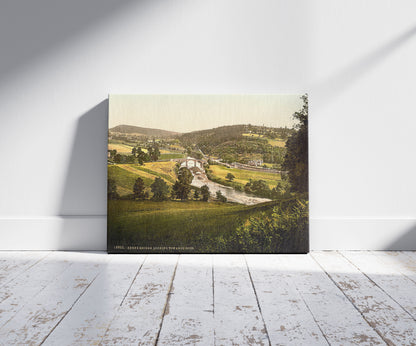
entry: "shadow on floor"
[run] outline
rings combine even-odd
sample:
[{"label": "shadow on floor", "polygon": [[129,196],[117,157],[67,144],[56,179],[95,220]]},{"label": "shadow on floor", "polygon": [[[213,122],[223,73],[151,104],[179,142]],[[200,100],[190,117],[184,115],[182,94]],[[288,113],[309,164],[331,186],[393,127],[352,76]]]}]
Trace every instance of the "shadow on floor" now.
[{"label": "shadow on floor", "polygon": [[385,250],[396,250],[411,251],[415,251],[416,249],[416,224],[407,229],[405,233],[390,244],[383,249]]}]

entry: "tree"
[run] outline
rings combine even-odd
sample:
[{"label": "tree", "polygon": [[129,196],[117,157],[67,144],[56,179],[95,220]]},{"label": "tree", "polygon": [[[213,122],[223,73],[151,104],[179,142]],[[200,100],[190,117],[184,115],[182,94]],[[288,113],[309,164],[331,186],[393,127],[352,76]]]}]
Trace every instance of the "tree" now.
[{"label": "tree", "polygon": [[165,181],[161,178],[160,177],[156,177],[154,181],[151,185],[151,190],[153,194],[153,195],[152,199],[158,201],[162,201],[167,199],[167,195],[169,190],[167,185]]},{"label": "tree", "polygon": [[120,154],[116,154],[114,157],[114,162],[117,163],[121,163],[123,160],[123,156]]},{"label": "tree", "polygon": [[171,189],[170,198],[171,200],[175,200],[177,198],[176,196],[177,190],[176,181],[175,183],[172,187]]},{"label": "tree", "polygon": [[226,178],[227,180],[231,182],[235,177],[232,173],[227,173]]},{"label": "tree", "polygon": [[112,159],[114,159],[114,156],[117,154],[117,150],[113,149],[114,150],[109,150],[111,160]]},{"label": "tree", "polygon": [[184,167],[181,167],[178,172],[178,179],[180,183],[185,184],[191,184],[193,179],[193,176],[191,172],[188,168]]},{"label": "tree", "polygon": [[138,162],[140,165],[143,165],[144,162],[148,162],[150,159],[149,160],[149,155],[142,150],[141,149],[137,152],[137,156]]},{"label": "tree", "polygon": [[113,179],[109,178],[108,181],[108,186],[107,191],[108,195],[108,199],[115,199],[119,198],[119,196],[117,192],[117,188],[116,181]]},{"label": "tree", "polygon": [[306,94],[301,97],[303,101],[303,106],[301,110],[293,114],[293,118],[297,120],[296,131],[287,139],[286,146],[287,152],[285,156],[282,168],[288,172],[288,176],[292,191],[304,193],[308,191],[308,98]]},{"label": "tree", "polygon": [[177,180],[172,187],[171,192],[171,198],[174,199],[182,199],[181,196],[182,196],[181,191],[181,185],[179,181]]},{"label": "tree", "polygon": [[269,197],[271,192],[271,191],[267,183],[263,180],[254,180],[250,179],[248,183],[244,186],[244,190],[245,192],[254,194],[261,197]]},{"label": "tree", "polygon": [[144,162],[148,162],[150,159],[149,160],[149,155],[142,150],[140,146],[139,146],[132,148],[132,152],[133,156],[137,158],[139,164],[142,165],[143,165]]},{"label": "tree", "polygon": [[227,200],[227,198],[222,194],[220,190],[219,189],[216,193],[216,197],[218,201],[219,200],[221,202],[226,202]]},{"label": "tree", "polygon": [[188,168],[184,167],[183,167],[179,169],[178,174],[178,179],[175,183],[172,189],[174,193],[174,197],[178,199],[184,200],[188,199],[188,197],[191,187],[191,183],[193,179],[193,176],[191,172]]},{"label": "tree", "polygon": [[205,185],[201,187],[202,201],[203,201],[207,202],[209,198],[210,194],[209,189],[207,185]]},{"label": "tree", "polygon": [[199,192],[198,190],[195,190],[193,198],[195,199],[193,200],[199,200],[200,197]]},{"label": "tree", "polygon": [[147,148],[148,152],[148,155],[151,161],[156,161],[158,160],[160,156],[160,152],[159,147],[156,142],[153,142],[153,144]]},{"label": "tree", "polygon": [[126,155],[124,156],[125,160],[123,160],[127,163],[135,163],[135,157],[132,155]]},{"label": "tree", "polygon": [[145,199],[145,187],[143,179],[139,177],[140,178],[137,178],[133,187],[134,198],[137,199]]}]

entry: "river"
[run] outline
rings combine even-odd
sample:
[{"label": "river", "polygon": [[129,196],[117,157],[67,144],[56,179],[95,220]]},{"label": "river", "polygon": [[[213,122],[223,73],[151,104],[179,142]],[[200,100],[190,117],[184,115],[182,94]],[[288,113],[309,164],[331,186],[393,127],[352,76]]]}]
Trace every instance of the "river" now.
[{"label": "river", "polygon": [[217,191],[221,191],[222,194],[226,197],[228,201],[242,204],[247,205],[253,205],[270,201],[272,200],[265,198],[255,197],[246,193],[241,191],[237,191],[230,187],[224,186],[208,179],[204,173],[194,175],[191,185],[201,188],[203,185],[207,185],[212,196],[215,197]]}]

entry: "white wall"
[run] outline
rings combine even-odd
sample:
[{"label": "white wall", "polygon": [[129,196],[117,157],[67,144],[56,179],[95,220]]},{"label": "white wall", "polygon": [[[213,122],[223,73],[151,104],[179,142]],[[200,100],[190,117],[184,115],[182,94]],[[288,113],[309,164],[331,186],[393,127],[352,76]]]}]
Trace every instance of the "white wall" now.
[{"label": "white wall", "polygon": [[310,157],[311,249],[416,249],[415,162],[414,158],[416,118],[414,112],[416,63],[416,2],[412,0],[251,0],[172,0],[124,1],[104,0],[2,0],[0,15],[0,166],[0,248],[5,249],[106,249],[106,161],[107,95],[113,93],[288,93],[308,91],[310,96]]}]

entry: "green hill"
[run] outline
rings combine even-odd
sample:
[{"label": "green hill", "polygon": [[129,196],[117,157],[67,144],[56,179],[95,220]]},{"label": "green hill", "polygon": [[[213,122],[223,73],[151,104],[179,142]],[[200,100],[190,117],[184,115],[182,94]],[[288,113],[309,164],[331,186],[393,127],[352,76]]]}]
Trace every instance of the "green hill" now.
[{"label": "green hill", "polygon": [[[231,125],[205,130],[191,132],[180,135],[178,138],[183,146],[189,150],[201,149],[204,154],[220,157],[223,161],[230,162],[248,163],[252,159],[261,159],[265,162],[273,164],[282,164],[285,153],[284,145],[287,138],[294,130],[286,128],[278,128],[250,125]],[[281,145],[278,146],[273,142],[277,142]],[[272,141],[273,145],[269,143]]]},{"label": "green hill", "polygon": [[179,134],[178,132],[168,131],[159,129],[147,128],[129,125],[119,125],[110,129],[110,132],[129,134],[133,134],[146,136],[157,137],[171,137]]}]

